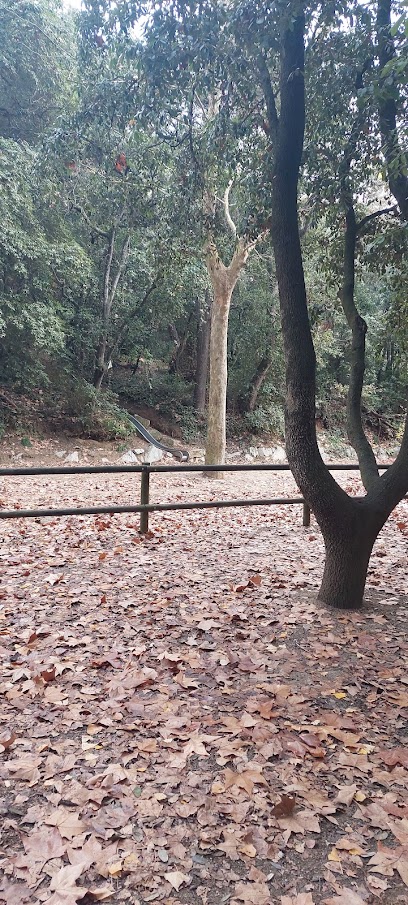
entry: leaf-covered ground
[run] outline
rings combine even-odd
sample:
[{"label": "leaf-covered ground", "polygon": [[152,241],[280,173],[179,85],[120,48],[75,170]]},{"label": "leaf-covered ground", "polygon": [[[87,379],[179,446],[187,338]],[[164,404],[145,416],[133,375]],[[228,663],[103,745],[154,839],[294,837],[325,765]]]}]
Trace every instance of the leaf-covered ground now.
[{"label": "leaf-covered ground", "polygon": [[[316,526],[301,527],[301,506],[163,514],[151,517],[152,535],[140,540],[137,516],[89,517],[1,522],[1,657],[2,661],[0,902],[10,905],[108,902],[207,905],[395,905],[407,902],[408,872],[407,622],[406,593],[408,503],[402,503],[377,541],[370,571],[366,609],[362,613],[336,614],[319,608],[314,597],[322,567],[322,546]],[[10,479],[1,489],[2,506],[120,502],[138,499],[138,476]],[[294,494],[291,476],[257,473],[214,482],[196,475],[152,477],[152,498],[158,500],[228,498]],[[359,489],[357,479],[344,474],[340,480],[350,489]]]}]

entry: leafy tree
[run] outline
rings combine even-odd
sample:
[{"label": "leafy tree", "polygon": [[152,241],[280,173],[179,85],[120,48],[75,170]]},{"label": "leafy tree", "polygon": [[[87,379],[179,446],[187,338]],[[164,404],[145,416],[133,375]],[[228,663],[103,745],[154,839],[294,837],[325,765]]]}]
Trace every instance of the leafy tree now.
[{"label": "leafy tree", "polygon": [[[121,4],[111,6],[105,19],[98,16],[98,9],[90,4],[87,22],[87,34],[99,27],[106,36],[106,43],[114,42],[134,59],[136,55],[142,64],[146,88],[144,107],[144,122],[153,122],[156,135],[168,142],[178,163],[179,175],[178,186],[184,196],[185,210],[185,225],[191,241],[191,253],[195,253],[199,241],[206,263],[212,298],[211,312],[210,364],[206,464],[222,464],[225,459],[226,431],[227,359],[228,322],[232,295],[240,275],[262,231],[262,206],[255,201],[258,173],[255,161],[257,145],[266,143],[265,135],[252,127],[259,118],[259,103],[249,82],[231,76],[231,68],[238,66],[233,32],[228,27],[228,5],[203,3],[193,5],[181,3],[175,7],[165,4],[155,8],[147,18],[144,40],[132,48],[129,36],[129,15],[136,17],[138,13]],[[231,210],[230,196],[234,199],[234,217]],[[195,236],[192,228],[192,216],[196,224]]]},{"label": "leafy tree", "polygon": [[3,137],[17,141],[24,141],[32,145],[41,140],[48,128],[54,125],[59,115],[67,112],[68,107],[73,101],[72,91],[76,66],[76,44],[72,18],[62,13],[58,0],[0,0],[0,27],[2,35],[0,54],[0,133]]},{"label": "leafy tree", "polygon": [[38,152],[11,140],[2,139],[0,143],[0,176],[2,191],[0,195],[0,212],[2,227],[0,250],[0,342],[3,380],[16,383],[22,386],[47,380],[44,364],[53,354],[65,358],[68,352],[66,341],[74,298],[80,287],[85,287],[91,276],[88,258],[73,237],[56,207],[55,186],[39,176]]}]

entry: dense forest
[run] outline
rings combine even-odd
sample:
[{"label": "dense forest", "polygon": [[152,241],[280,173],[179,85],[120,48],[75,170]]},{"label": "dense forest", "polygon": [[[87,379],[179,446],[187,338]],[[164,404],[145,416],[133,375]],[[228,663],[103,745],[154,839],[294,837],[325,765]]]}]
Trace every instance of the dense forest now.
[{"label": "dense forest", "polygon": [[[268,182],[276,90],[276,12],[255,4],[85,2],[78,13],[51,0],[0,0],[2,43],[0,63],[0,258],[0,409],[2,433],[41,424],[93,436],[122,436],[127,430],[124,409],[142,412],[155,407],[185,440],[205,430],[209,388],[211,320],[213,324],[211,363],[215,388],[227,377],[227,430],[283,436],[284,363],[275,262],[269,230],[271,212]],[[387,42],[382,39],[380,15],[389,4],[329,3],[309,5],[306,28],[306,125],[299,186],[299,220],[309,312],[317,359],[316,415],[323,427],[344,434],[347,390],[354,352],[352,342],[354,308],[367,327],[362,409],[365,426],[381,437],[401,434],[408,378],[407,258],[403,211],[394,186],[406,176],[406,3],[394,3]],[[386,135],[388,116],[395,116],[395,140]],[[350,241],[352,249],[352,298],[350,302]],[[223,432],[222,415],[212,430]],[[213,461],[222,461],[222,443]]]}]

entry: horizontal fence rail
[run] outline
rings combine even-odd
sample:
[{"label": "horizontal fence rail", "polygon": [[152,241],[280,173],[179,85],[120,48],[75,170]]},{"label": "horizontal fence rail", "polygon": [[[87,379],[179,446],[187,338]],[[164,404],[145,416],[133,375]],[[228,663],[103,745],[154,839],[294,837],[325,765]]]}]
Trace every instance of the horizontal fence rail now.
[{"label": "horizontal fence rail", "polygon": [[[309,527],[311,510],[303,497],[260,499],[228,500],[176,503],[160,503],[150,504],[150,473],[167,473],[198,472],[202,473],[225,472],[290,471],[289,464],[258,464],[194,465],[190,464],[161,466],[144,463],[140,465],[85,466],[62,466],[56,467],[10,468],[0,469],[0,477],[22,476],[137,473],[141,474],[140,497],[140,505],[106,506],[94,506],[75,508],[52,508],[30,509],[0,510],[0,519],[55,517],[75,515],[92,515],[126,513],[140,513],[140,534],[146,534],[149,529],[149,512],[202,509],[216,509],[236,507],[282,505],[303,504],[303,526]],[[332,464],[328,466],[330,471],[359,471],[359,466],[355,463],[345,464]],[[388,464],[378,465],[379,470],[388,469]]]}]

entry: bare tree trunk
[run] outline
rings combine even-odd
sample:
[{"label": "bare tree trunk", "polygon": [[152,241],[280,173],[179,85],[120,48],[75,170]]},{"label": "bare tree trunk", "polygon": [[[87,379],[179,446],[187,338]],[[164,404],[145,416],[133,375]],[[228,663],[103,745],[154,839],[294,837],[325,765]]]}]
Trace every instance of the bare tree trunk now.
[{"label": "bare tree trunk", "polygon": [[197,411],[201,413],[205,413],[206,403],[207,384],[209,365],[210,339],[211,327],[211,303],[210,294],[207,289],[203,303],[198,296],[196,305],[197,319],[197,341],[196,364],[195,386],[194,395],[194,405]]},{"label": "bare tree trunk", "polygon": [[[207,436],[205,458],[205,464],[210,465],[224,464],[226,448],[226,406],[227,384],[227,351],[229,314],[232,291],[230,287],[222,290],[214,285],[214,296],[211,315],[210,356],[209,379],[209,390]],[[223,472],[213,472],[211,477],[221,477]]]},{"label": "bare tree trunk", "polygon": [[191,310],[181,338],[177,333],[176,329],[172,324],[172,330],[174,339],[177,335],[176,343],[176,347],[169,364],[169,374],[178,375],[180,374],[179,368],[188,340],[191,321],[194,313]]},{"label": "bare tree trunk", "polygon": [[269,353],[263,356],[256,368],[255,373],[252,378],[248,391],[240,398],[239,410],[243,413],[250,413],[254,411],[257,405],[258,397],[272,366],[271,354]]},{"label": "bare tree trunk", "polygon": [[325,532],[325,558],[324,571],[321,586],[317,598],[323,603],[338,609],[359,609],[362,605],[369,562],[373,546],[379,531],[385,518],[377,520],[374,516],[370,518],[370,512],[362,507],[359,512],[354,501],[347,518],[339,521],[334,520],[330,532]]},{"label": "bare tree trunk", "polygon": [[97,348],[95,369],[94,370],[93,385],[98,392],[100,389],[108,369],[108,361],[106,360],[107,338],[106,336],[101,338]]},{"label": "bare tree trunk", "polygon": [[[319,597],[325,604],[339,608],[359,608],[362,604],[368,564],[373,544],[387,518],[408,489],[408,418],[400,451],[394,463],[380,478],[369,465],[369,493],[361,500],[349,498],[336,482],[323,462],[317,444],[315,421],[315,382],[316,362],[309,322],[299,232],[297,202],[297,187],[303,144],[305,107],[304,86],[304,36],[305,22],[303,14],[298,14],[288,27],[287,21],[283,27],[281,59],[280,113],[278,117],[268,72],[262,64],[261,78],[267,100],[271,134],[276,134],[275,158],[272,176],[272,235],[278,283],[286,367],[286,395],[285,418],[287,456],[294,476],[322,531],[326,550],[326,562]],[[361,368],[364,363],[359,337],[353,380],[362,384]]]},{"label": "bare tree trunk", "polygon": [[[240,237],[236,243],[234,254],[229,266],[225,266],[219,257],[214,241],[210,240],[207,247],[207,264],[213,290],[213,300],[211,314],[210,360],[209,399],[208,406],[208,423],[205,461],[207,465],[221,465],[225,463],[226,441],[226,406],[227,384],[227,350],[229,313],[232,294],[240,273],[244,267],[251,249],[255,245]],[[222,477],[222,471],[210,473],[213,477]]]},{"label": "bare tree trunk", "polygon": [[115,247],[116,235],[116,230],[114,226],[108,235],[108,244],[104,274],[102,300],[102,329],[96,353],[96,361],[93,379],[93,384],[96,390],[100,390],[103,381],[109,369],[110,353],[108,353],[108,338],[110,327],[112,309],[120,280],[125,270],[130,248],[130,235],[126,237],[122,247],[115,275],[112,275],[112,265]]}]

